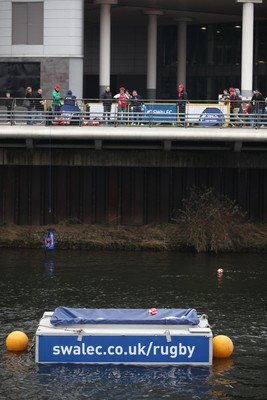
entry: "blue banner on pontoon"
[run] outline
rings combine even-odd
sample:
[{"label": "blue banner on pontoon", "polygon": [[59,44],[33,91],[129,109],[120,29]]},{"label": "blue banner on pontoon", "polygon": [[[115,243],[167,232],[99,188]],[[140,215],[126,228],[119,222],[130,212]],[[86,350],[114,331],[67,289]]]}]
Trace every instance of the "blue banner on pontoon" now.
[{"label": "blue banner on pontoon", "polygon": [[51,318],[50,322],[55,326],[81,324],[135,324],[168,325],[197,325],[199,321],[196,310],[194,309],[176,309],[172,308],[168,309],[102,309],[70,308],[61,306],[56,308]]},{"label": "blue banner on pontoon", "polygon": [[173,336],[171,341],[167,342],[165,335],[153,335],[149,336],[137,335],[127,336],[123,335],[99,336],[83,336],[81,341],[77,340],[77,335],[70,335],[72,331],[68,330],[68,335],[54,335],[46,336],[40,335],[38,338],[38,362],[43,363],[98,363],[153,364],[161,363],[166,364],[180,363],[187,364],[208,364],[210,361],[210,340],[206,335],[189,337],[184,335],[178,336]]}]

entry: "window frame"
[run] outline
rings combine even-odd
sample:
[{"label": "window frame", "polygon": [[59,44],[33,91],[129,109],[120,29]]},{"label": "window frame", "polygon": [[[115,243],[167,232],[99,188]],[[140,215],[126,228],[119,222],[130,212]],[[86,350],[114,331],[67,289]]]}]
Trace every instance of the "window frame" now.
[{"label": "window frame", "polygon": [[12,4],[12,45],[43,45],[44,39],[44,5],[43,1],[29,2],[14,1]]}]

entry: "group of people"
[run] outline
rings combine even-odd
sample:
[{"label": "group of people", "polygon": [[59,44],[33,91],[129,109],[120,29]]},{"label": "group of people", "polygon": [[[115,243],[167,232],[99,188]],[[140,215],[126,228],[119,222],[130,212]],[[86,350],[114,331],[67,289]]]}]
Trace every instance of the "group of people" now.
[{"label": "group of people", "polygon": [[267,99],[262,94],[259,89],[255,90],[250,100],[251,101],[243,101],[240,95],[239,89],[235,89],[231,87],[230,90],[224,89],[223,94],[219,99],[220,103],[225,104],[230,104],[230,126],[243,126],[261,127],[264,123],[266,119],[266,115]]},{"label": "group of people", "polygon": [[[45,109],[45,102],[43,98],[43,91],[40,87],[35,93],[30,85],[25,90],[25,96],[22,104],[27,110],[27,125],[31,125],[37,123],[45,123],[45,111],[50,111]],[[56,84],[52,92],[52,96],[51,113],[53,118],[60,113],[61,107],[62,105],[75,106],[76,104],[76,96],[73,95],[71,90],[69,89],[64,99],[60,93],[60,85]],[[15,107],[14,98],[12,98],[10,90],[5,93],[5,99],[4,104],[7,110],[7,122],[11,122],[12,118],[12,113]]]},{"label": "group of people", "polygon": [[[30,86],[26,88],[25,97],[25,105],[28,110],[29,119],[27,120],[27,124],[33,124],[37,121],[44,121],[44,101],[42,95],[42,90],[40,87],[35,94]],[[51,110],[52,120],[55,116],[60,114],[62,105],[75,106],[76,104],[76,97],[73,95],[71,90],[68,90],[67,94],[63,100],[60,91],[60,84],[56,84],[52,92],[52,101]]]},{"label": "group of people", "polygon": [[[111,108],[115,98],[117,102],[117,121],[120,123],[125,123],[129,121],[134,125],[142,125],[142,109],[144,104],[142,97],[138,94],[137,90],[133,90],[131,95],[123,86],[119,88],[119,93],[113,96],[110,89],[110,86],[107,86],[101,96],[103,104],[103,119],[106,123],[110,123]],[[178,126],[185,126],[185,119],[187,98],[187,94],[183,84],[180,84],[178,88],[177,99],[178,121]]]},{"label": "group of people", "polygon": [[117,121],[122,124],[128,122],[129,118],[133,126],[137,124],[137,125],[142,124],[142,111],[143,101],[141,95],[137,94],[137,90],[133,90],[131,95],[123,86],[119,88],[119,93],[113,96],[110,89],[110,86],[107,86],[101,96],[103,104],[103,121],[108,124],[111,118],[111,108],[114,101],[117,101]]},{"label": "group of people", "polygon": [[[242,101],[239,89],[235,89],[231,87],[228,89],[224,89],[223,93],[219,100],[221,104],[230,105],[230,117],[229,126],[250,126],[259,127],[266,122],[267,108],[267,100],[257,88],[249,101]],[[111,114],[112,104],[116,101],[117,109],[117,122],[121,124],[130,123],[133,125],[142,125],[142,111],[144,104],[142,97],[138,94],[137,90],[133,90],[131,94],[122,85],[117,94],[113,96],[111,92],[110,86],[107,85],[101,96],[103,107],[103,116],[102,120],[108,125],[111,121]],[[45,110],[41,87],[34,94],[32,87],[28,86],[25,92],[25,98],[23,104],[27,109],[28,116],[27,121],[29,125],[44,121]],[[73,106],[77,106],[77,101],[71,90],[68,90],[67,95],[63,98],[60,92],[60,85],[56,84],[52,92],[52,99],[51,110],[52,120],[56,116],[60,114],[62,105]],[[187,94],[183,84],[179,84],[177,94],[177,122],[178,126],[185,126],[186,118],[186,114]],[[5,105],[7,109],[7,121],[11,121],[12,112],[14,108],[14,100],[11,96],[11,92],[7,91],[5,97]]]},{"label": "group of people", "polygon": [[26,89],[25,95],[25,99],[24,104],[28,111],[28,115],[27,124],[30,125],[34,124],[35,122],[38,123],[38,122],[42,123],[44,116],[44,101],[42,95],[42,90],[43,89],[39,88],[36,93],[33,93],[32,87],[28,86]]},{"label": "group of people", "polygon": [[[28,118],[27,119],[27,124],[32,124],[38,120],[42,120],[44,113],[44,102],[42,96],[42,90],[40,87],[34,95],[33,92],[32,87],[28,86],[25,91],[25,96],[23,104],[27,109]],[[4,103],[6,107],[7,111],[7,122],[11,124],[12,118],[12,113],[14,109],[15,105],[14,100],[11,95],[10,91],[5,92],[5,101]]]}]

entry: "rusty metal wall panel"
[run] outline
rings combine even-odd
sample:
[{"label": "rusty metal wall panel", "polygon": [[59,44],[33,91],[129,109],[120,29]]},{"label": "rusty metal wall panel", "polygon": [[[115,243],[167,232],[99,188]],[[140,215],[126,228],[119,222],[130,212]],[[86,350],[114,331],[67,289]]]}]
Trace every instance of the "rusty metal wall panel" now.
[{"label": "rusty metal wall panel", "polygon": [[94,168],[95,176],[95,183],[94,187],[95,195],[95,206],[94,204],[95,212],[95,223],[106,223],[106,176],[107,168],[101,167],[99,168]]},{"label": "rusty metal wall panel", "polygon": [[41,193],[42,215],[43,224],[48,225],[46,224],[51,224],[55,223],[55,203],[54,199],[55,195],[55,176],[56,174],[53,168],[47,167],[41,167],[42,171],[42,189]]},{"label": "rusty metal wall panel", "polygon": [[15,179],[17,167],[13,166],[8,166],[10,167],[5,167],[3,168],[4,172],[3,177],[4,175],[3,183],[4,181],[3,194],[4,216],[4,223],[9,224],[16,224],[17,222],[15,216],[15,210],[16,194],[15,189],[16,185],[16,181]]},{"label": "rusty metal wall panel", "polygon": [[146,219],[147,223],[165,223],[169,222],[170,218],[172,205],[171,194],[171,168],[149,168],[147,171],[147,183],[146,187],[147,197],[146,195],[147,203],[147,214]]},{"label": "rusty metal wall panel", "polygon": [[[264,207],[265,209],[264,199],[266,199],[266,197],[264,197],[264,193],[266,185],[266,174],[264,170],[259,170],[257,175],[258,177],[258,187],[255,187],[255,191],[254,196],[256,197],[258,192],[258,203],[256,206],[258,210],[257,220],[262,215],[264,215]],[[252,186],[252,190],[253,192],[253,188]]]},{"label": "rusty metal wall panel", "polygon": [[69,169],[69,194],[68,192],[69,198],[69,211],[68,215],[69,219],[73,220],[76,219],[80,221],[81,219],[80,195],[80,174],[81,168],[75,167]]},{"label": "rusty metal wall panel", "polygon": [[235,181],[235,177],[234,175],[235,173],[236,172],[231,169],[226,169],[225,171],[224,169],[221,178],[221,193],[223,193],[231,198],[234,198],[231,196],[234,196],[235,187],[234,183]]},{"label": "rusty metal wall panel", "polygon": [[132,214],[131,223],[134,225],[142,225],[145,223],[144,220],[144,215],[146,211],[145,204],[145,198],[144,194],[145,190],[145,168],[137,168],[134,170],[133,195],[133,201]]},{"label": "rusty metal wall panel", "polygon": [[55,212],[56,221],[57,223],[61,223],[65,221],[67,217],[67,168],[65,167],[58,167],[54,172],[53,176],[55,181],[54,190],[52,198],[53,199],[52,204],[52,208]]},{"label": "rusty metal wall panel", "polygon": [[[214,187],[217,193],[224,194],[236,201],[249,216],[263,222],[267,222],[267,171],[263,169],[244,169],[166,168],[155,168],[107,167],[53,167],[51,171],[51,181],[49,169],[45,166],[32,167],[10,166],[1,166],[0,171],[0,187],[1,191],[0,208],[0,223],[13,224],[47,224],[61,222],[70,218],[78,219],[83,223],[104,223],[137,225],[151,223],[166,223],[171,221],[173,210],[181,207],[183,198],[187,197],[189,188],[193,185],[203,185]],[[51,204],[51,212],[48,211]]]},{"label": "rusty metal wall panel", "polygon": [[238,173],[239,177],[239,183],[238,198],[236,199],[238,203],[243,210],[246,210],[246,205],[248,178],[248,170],[246,169],[240,169]]},{"label": "rusty metal wall panel", "polygon": [[148,168],[146,172],[146,223],[148,224],[152,224],[157,222],[158,208],[158,184],[157,179],[158,179],[157,175],[158,169]]},{"label": "rusty metal wall panel", "polygon": [[40,168],[35,168],[31,167],[31,172],[30,191],[30,224],[34,225],[38,225],[41,224],[41,200],[40,202],[41,196],[41,172]]},{"label": "rusty metal wall panel", "polygon": [[264,221],[267,221],[267,172],[266,170],[262,170],[262,175],[263,173],[262,180],[262,209],[263,207],[262,213],[260,219]]},{"label": "rusty metal wall panel", "polygon": [[[215,169],[212,168],[208,170],[209,172],[209,177],[207,185],[207,187],[212,187],[214,188],[214,192],[217,194],[221,192],[220,188],[221,184],[222,169],[219,168]],[[205,171],[204,172],[205,174]]]},{"label": "rusty metal wall panel", "polygon": [[111,167],[107,169],[107,178],[106,182],[107,186],[106,211],[107,220],[106,222],[110,224],[116,224],[120,223],[120,172],[121,172],[120,168]]},{"label": "rusty metal wall panel", "polygon": [[121,194],[121,224],[127,224],[125,225],[131,224],[131,219],[133,203],[133,176],[132,178],[133,170],[130,168],[122,168],[121,173],[121,190],[120,188]]},{"label": "rusty metal wall panel", "polygon": [[95,176],[93,167],[86,167],[82,169],[81,195],[82,203],[82,221],[87,224],[94,224],[95,222],[95,199],[94,180],[94,176]]},{"label": "rusty metal wall panel", "polygon": [[0,204],[0,223],[1,225],[4,224],[4,171],[1,167],[0,170]]},{"label": "rusty metal wall panel", "polygon": [[158,198],[157,217],[157,221],[160,223],[168,223],[170,219],[170,213],[171,215],[170,208],[173,206],[170,202],[170,169],[168,168],[159,168],[158,171],[157,175],[158,189]]},{"label": "rusty metal wall panel", "polygon": [[172,195],[171,210],[170,208],[171,217],[173,217],[174,211],[178,211],[179,208],[181,208],[182,200],[185,195],[186,191],[186,188],[185,173],[184,169],[175,168],[173,169],[172,170],[172,184],[171,182]]},{"label": "rusty metal wall panel", "polygon": [[[18,181],[17,190],[18,203],[17,210],[17,223],[20,225],[28,225],[29,223],[29,207],[30,203],[29,194],[29,180],[30,167],[20,166],[17,172]],[[31,180],[33,178],[31,177],[30,177]]]},{"label": "rusty metal wall panel", "polygon": [[121,172],[121,186],[120,190],[121,196],[121,224],[137,225],[145,224],[146,206],[145,192],[146,172],[146,168],[123,168]]},{"label": "rusty metal wall panel", "polygon": [[249,191],[247,199],[248,199],[249,204],[247,204],[247,207],[249,214],[253,213],[253,214],[257,219],[261,213],[261,203],[262,189],[262,185],[263,183],[261,179],[260,172],[256,173],[255,173],[254,169],[249,171],[250,178]]}]

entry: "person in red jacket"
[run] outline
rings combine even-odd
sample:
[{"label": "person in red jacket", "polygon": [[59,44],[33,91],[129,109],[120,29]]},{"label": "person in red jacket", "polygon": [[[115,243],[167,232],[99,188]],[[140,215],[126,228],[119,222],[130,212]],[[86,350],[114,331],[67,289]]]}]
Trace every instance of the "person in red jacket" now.
[{"label": "person in red jacket", "polygon": [[127,116],[128,110],[128,105],[129,95],[125,92],[125,88],[123,87],[121,87],[119,93],[114,96],[115,100],[116,98],[118,102],[117,109],[117,116],[119,122],[120,120],[120,123],[126,123]]},{"label": "person in red jacket", "polygon": [[232,124],[232,126],[242,126],[243,122],[239,116],[240,106],[240,100],[238,97],[234,88],[229,88],[229,92],[230,96],[229,95],[230,109],[230,120]]}]

